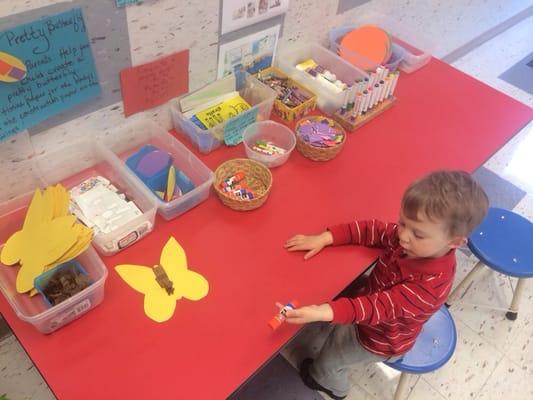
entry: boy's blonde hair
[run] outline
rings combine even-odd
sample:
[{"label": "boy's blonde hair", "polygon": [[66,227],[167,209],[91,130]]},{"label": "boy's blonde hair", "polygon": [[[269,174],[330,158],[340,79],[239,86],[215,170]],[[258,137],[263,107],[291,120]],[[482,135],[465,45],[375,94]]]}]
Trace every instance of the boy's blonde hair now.
[{"label": "boy's blonde hair", "polygon": [[404,193],[402,201],[402,212],[408,219],[419,220],[420,214],[433,221],[442,221],[447,225],[449,237],[457,236],[468,237],[475,227],[480,224],[486,215],[489,203],[487,195],[478,183],[467,173],[463,171],[436,171],[412,183]]}]

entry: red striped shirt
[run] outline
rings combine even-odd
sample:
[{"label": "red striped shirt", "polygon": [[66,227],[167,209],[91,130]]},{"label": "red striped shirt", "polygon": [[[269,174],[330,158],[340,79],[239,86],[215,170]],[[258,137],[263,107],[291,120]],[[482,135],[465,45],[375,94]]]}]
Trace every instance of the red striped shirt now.
[{"label": "red striped shirt", "polygon": [[354,244],[385,249],[371,273],[367,282],[361,293],[353,298],[341,298],[330,303],[334,313],[333,323],[352,323],[356,325],[359,341],[362,346],[373,353],[388,356],[405,353],[412,347],[425,321],[442,306],[450,292],[455,272],[455,251],[451,251],[441,258],[422,258],[412,259],[406,258],[399,243],[396,224],[392,223],[386,224],[376,220],[354,222],[328,228],[333,237],[333,245]]}]

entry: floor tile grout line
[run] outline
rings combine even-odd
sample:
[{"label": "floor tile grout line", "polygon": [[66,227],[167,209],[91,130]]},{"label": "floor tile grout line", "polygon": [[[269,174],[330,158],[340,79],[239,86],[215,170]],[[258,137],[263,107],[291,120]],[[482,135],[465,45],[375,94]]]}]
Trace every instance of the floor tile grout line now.
[{"label": "floor tile grout line", "polygon": [[501,362],[505,356],[505,354],[501,353],[499,354],[503,355],[499,358],[497,363],[493,370],[490,373],[483,384],[479,389],[474,395],[472,399],[472,400],[476,400],[480,395],[487,384],[491,378]]},{"label": "floor tile grout line", "polygon": [[482,33],[468,42],[444,56],[440,59],[447,63],[451,64],[475,50],[485,43],[493,39],[533,15],[533,6],[530,6],[504,21]]},{"label": "floor tile grout line", "polygon": [[[438,388],[433,385],[426,379],[425,380],[423,376],[421,376],[421,379],[429,386],[435,391],[445,400],[447,400],[447,399],[446,395],[441,392]],[[437,373],[438,373],[438,370],[434,371]]]}]

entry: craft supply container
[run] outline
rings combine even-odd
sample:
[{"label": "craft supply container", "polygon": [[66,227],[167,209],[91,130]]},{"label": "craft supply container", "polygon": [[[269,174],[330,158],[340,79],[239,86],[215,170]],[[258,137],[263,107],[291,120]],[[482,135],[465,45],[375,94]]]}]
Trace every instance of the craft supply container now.
[{"label": "craft supply container", "polygon": [[152,231],[154,227],[156,204],[151,197],[151,193],[128,174],[123,165],[110,150],[96,140],[81,140],[46,153],[35,159],[35,167],[43,182],[44,187],[61,183],[68,190],[91,177],[102,176],[110,181],[119,191],[125,195],[127,200],[133,201],[142,213],[130,221],[121,225],[109,232],[96,234],[93,238],[93,244],[100,253],[107,256],[115,254],[126,247],[135,243]]},{"label": "craft supply container", "polygon": [[[343,127],[337,122],[331,119],[319,116],[308,116],[298,121],[295,128],[296,142],[296,149],[305,157],[314,161],[327,161],[336,157],[342,149],[346,141],[346,133]],[[303,139],[299,132],[300,127],[305,121],[318,122],[322,120],[327,120],[329,124],[337,128],[343,135],[342,141],[337,145],[330,147],[320,147],[312,145]]]},{"label": "craft supply container", "polygon": [[[296,139],[294,134],[290,129],[283,125],[273,121],[263,121],[248,126],[243,133],[243,142],[246,154],[248,158],[258,161],[270,168],[274,168],[283,164],[288,160],[296,144]],[[261,153],[253,149],[257,140],[264,140],[273,144],[286,150],[285,154],[276,154],[270,155]]]},{"label": "craft supply container", "polygon": [[242,73],[242,82],[238,82],[234,75],[230,75],[209,84],[195,91],[171,100],[169,103],[172,120],[175,128],[196,146],[200,152],[206,154],[221,146],[224,142],[224,126],[233,119],[226,120],[210,129],[203,130],[195,124],[183,114],[180,103],[183,98],[190,96],[200,96],[204,93],[208,93],[207,101],[214,98],[234,91],[238,91],[240,96],[252,107],[233,118],[239,118],[245,113],[257,113],[255,122],[269,119],[276,96],[276,92],[250,74]]},{"label": "craft supply container", "polygon": [[[270,170],[262,164],[256,161],[249,159],[231,159],[221,164],[215,171],[215,180],[213,186],[216,193],[223,204],[237,211],[249,211],[261,207],[267,199],[271,189],[273,180]],[[256,197],[251,200],[239,199],[229,195],[222,190],[221,184],[228,178],[236,174],[238,172],[244,173],[248,186],[254,193]]]},{"label": "craft supply container", "polygon": [[312,91],[317,95],[317,104],[321,111],[327,114],[332,114],[338,109],[342,107],[345,97],[345,92],[343,91],[337,93],[320,83],[320,80],[313,78],[309,73],[296,69],[296,65],[312,58],[315,62],[336,75],[336,78],[347,84],[352,84],[357,80],[362,79],[369,76],[365,72],[359,69],[329,50],[315,43],[308,43],[300,46],[293,45],[287,46],[281,49],[276,57],[276,66],[287,73],[289,77],[299,82]]},{"label": "craft supply container", "polygon": [[[392,36],[392,54],[391,58],[385,66],[391,71],[397,68],[404,72],[409,73],[414,72],[428,63],[435,49],[435,45],[424,33],[412,30],[408,27],[385,15],[373,12],[368,12],[358,15],[351,19],[350,23],[339,27],[333,28],[329,33],[329,41],[330,49],[336,53],[340,51],[340,41],[344,35],[362,25],[375,25],[383,29]],[[352,57],[363,57],[346,49],[345,49]],[[364,59],[367,63],[369,59]]]},{"label": "craft supply container", "polygon": [[[0,290],[18,317],[22,320],[31,324],[41,333],[48,334],[64,326],[85,314],[103,301],[104,297],[104,286],[108,273],[107,269],[93,247],[89,246],[87,250],[74,259],[85,269],[93,283],[85,289],[55,306],[51,307],[38,295],[31,297],[26,293],[21,295],[14,289],[19,266],[6,266],[0,263]],[[11,208],[7,213],[0,216],[0,251],[11,234],[22,227],[26,211],[33,195],[27,195],[3,206],[2,213]]]},{"label": "craft supply container", "polygon": [[[167,131],[151,120],[142,117],[132,119],[126,123],[104,133],[100,138],[104,145],[115,154],[129,179],[133,179],[137,185],[146,190],[150,199],[157,207],[158,212],[166,221],[175,218],[199,204],[208,198],[210,187],[213,181],[213,172],[202,162],[184,145]],[[125,165],[125,161],[147,143],[169,153],[173,158],[173,164],[176,170],[181,170],[195,185],[194,189],[168,202],[163,201],[147,188],[139,177]]]},{"label": "craft supply container", "polygon": [[290,86],[295,87],[309,97],[305,102],[295,107],[290,107],[277,98],[274,102],[274,112],[284,120],[290,122],[301,118],[311,112],[316,108],[316,102],[317,98],[316,94],[295,80],[291,78],[284,72],[278,68],[274,67],[264,69],[260,73],[261,76],[265,76],[271,74],[277,77],[283,78],[287,78]]}]

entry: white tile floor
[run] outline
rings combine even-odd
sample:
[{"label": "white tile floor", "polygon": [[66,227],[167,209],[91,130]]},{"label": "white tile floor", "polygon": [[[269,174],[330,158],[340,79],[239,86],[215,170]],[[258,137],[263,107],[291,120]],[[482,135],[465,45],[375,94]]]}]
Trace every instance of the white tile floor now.
[{"label": "white tile floor", "polygon": [[[458,303],[451,308],[458,330],[458,345],[454,356],[447,364],[436,372],[411,379],[409,400],[444,399],[496,400],[505,397],[511,400],[524,400],[533,399],[533,350],[529,347],[533,331],[533,283],[527,286],[518,318],[514,323],[506,320],[503,312],[483,308],[483,303],[503,307],[510,303],[512,290],[508,279],[497,274],[488,272],[467,292],[462,301],[478,305],[473,307]],[[524,103],[533,106],[533,96],[498,79],[498,75],[532,51],[533,17],[531,17],[476,49],[454,63],[456,67]],[[532,122],[484,165],[528,193],[524,199],[516,206],[515,210],[533,221],[533,124]],[[15,338],[12,336],[0,342],[0,396],[5,393],[10,400],[24,399],[47,400],[54,397]],[[376,365],[366,371],[353,371],[353,388],[347,400],[372,400],[391,399],[399,378],[398,372],[382,365]],[[458,282],[477,261],[459,252]],[[284,352],[291,361],[297,358],[297,349],[291,348]]]}]

